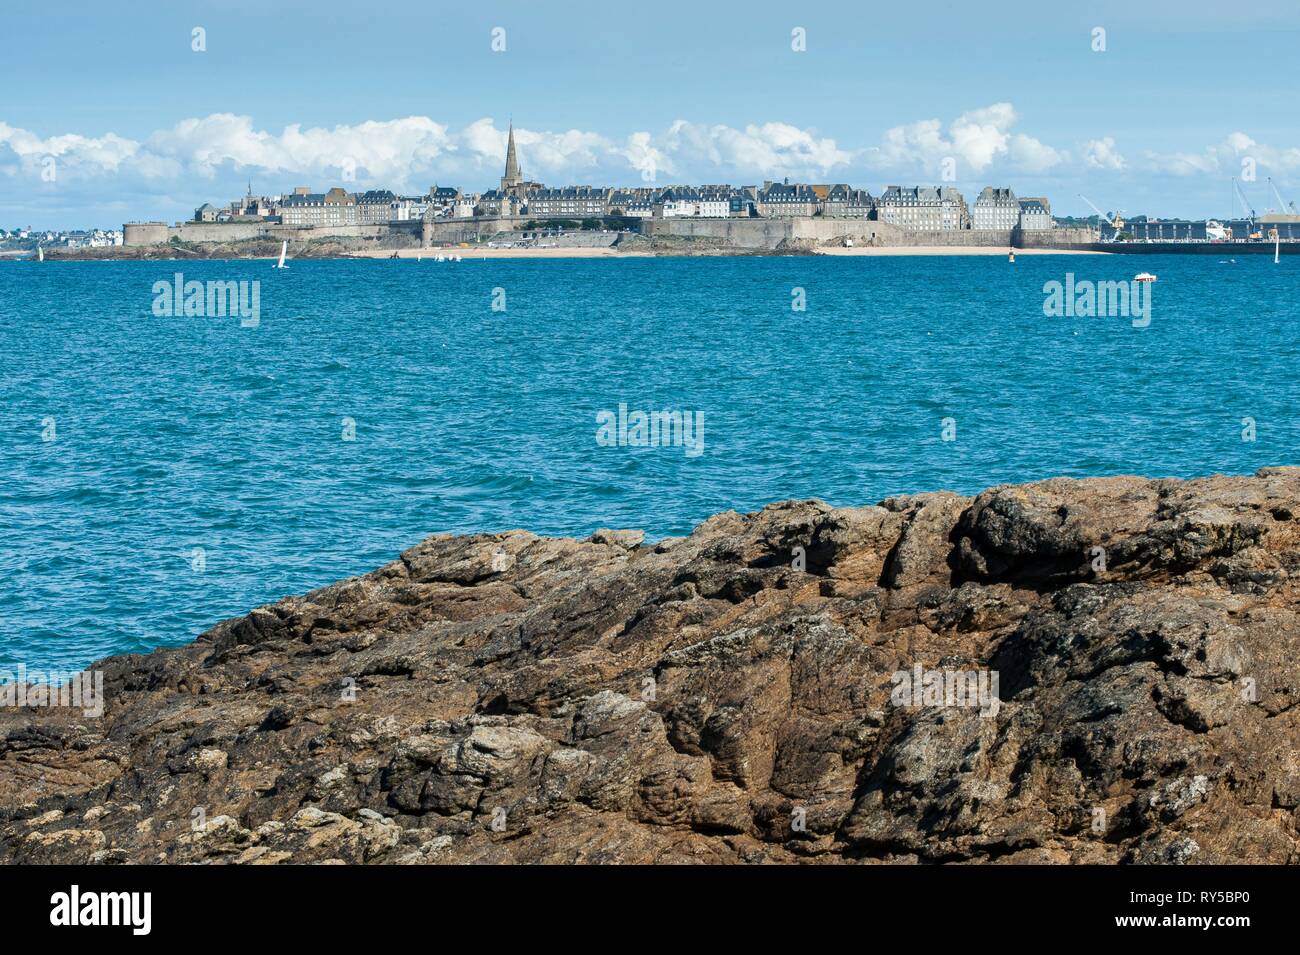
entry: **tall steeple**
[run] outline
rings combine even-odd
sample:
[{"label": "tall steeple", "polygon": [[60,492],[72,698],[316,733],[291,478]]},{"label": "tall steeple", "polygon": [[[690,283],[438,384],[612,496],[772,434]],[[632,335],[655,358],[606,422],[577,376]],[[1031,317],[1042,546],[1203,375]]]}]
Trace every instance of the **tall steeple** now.
[{"label": "tall steeple", "polygon": [[505,173],[501,180],[501,192],[507,192],[519,186],[523,182],[517,158],[515,142],[513,134],[513,125],[511,120],[509,130]]}]

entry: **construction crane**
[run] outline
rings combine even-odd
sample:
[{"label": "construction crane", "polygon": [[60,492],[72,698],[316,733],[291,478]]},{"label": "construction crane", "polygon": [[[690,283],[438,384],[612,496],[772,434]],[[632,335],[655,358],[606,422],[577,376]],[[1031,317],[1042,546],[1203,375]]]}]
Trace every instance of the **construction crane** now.
[{"label": "construction crane", "polygon": [[1101,209],[1083,194],[1079,194],[1079,197],[1083,199],[1094,211],[1100,218],[1113,228],[1117,237],[1124,225],[1124,221],[1121,215],[1121,210],[1117,210],[1113,218],[1104,213]]},{"label": "construction crane", "polygon": [[1236,177],[1232,177],[1232,183],[1236,197],[1240,199],[1243,209],[1247,214],[1247,227],[1248,239],[1262,239],[1262,233],[1255,228],[1256,212],[1246,196]]},{"label": "construction crane", "polygon": [[1294,202],[1288,202],[1284,200],[1272,178],[1269,176],[1267,180],[1279,204],[1278,213],[1288,214],[1299,214]]}]

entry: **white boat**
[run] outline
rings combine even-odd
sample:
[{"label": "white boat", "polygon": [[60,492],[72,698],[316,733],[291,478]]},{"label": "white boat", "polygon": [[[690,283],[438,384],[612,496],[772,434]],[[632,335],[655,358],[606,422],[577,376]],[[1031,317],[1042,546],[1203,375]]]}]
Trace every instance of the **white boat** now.
[{"label": "white boat", "polygon": [[285,269],[289,267],[285,264],[287,249],[287,240],[282,240],[282,248],[279,257],[278,263],[273,267],[277,269]]},{"label": "white boat", "polygon": [[1143,283],[1153,283],[1157,281],[1157,276],[1147,272],[1141,272],[1134,277],[1133,281]]},{"label": "white boat", "polygon": [[1219,222],[1215,220],[1206,220],[1206,238],[1210,241],[1226,241],[1232,238],[1232,234],[1231,229],[1224,226]]}]

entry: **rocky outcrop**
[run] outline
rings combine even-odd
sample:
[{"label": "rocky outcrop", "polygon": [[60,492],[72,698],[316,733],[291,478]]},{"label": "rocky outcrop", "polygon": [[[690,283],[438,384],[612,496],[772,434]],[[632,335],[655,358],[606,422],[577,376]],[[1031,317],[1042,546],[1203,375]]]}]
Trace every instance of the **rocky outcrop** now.
[{"label": "rocky outcrop", "polygon": [[998,487],[972,498],[931,492],[848,510],[809,500],[714,516],[688,537],[646,544],[639,532],[601,531],[583,542],[524,533],[430,538],[374,572],[225,621],[185,647],[103,661],[107,707],[99,719],[70,708],[0,711],[0,858],[7,862],[1187,862],[1296,862],[1300,767],[1300,470],[1268,469],[1250,477],[1176,481],[1125,477]]}]

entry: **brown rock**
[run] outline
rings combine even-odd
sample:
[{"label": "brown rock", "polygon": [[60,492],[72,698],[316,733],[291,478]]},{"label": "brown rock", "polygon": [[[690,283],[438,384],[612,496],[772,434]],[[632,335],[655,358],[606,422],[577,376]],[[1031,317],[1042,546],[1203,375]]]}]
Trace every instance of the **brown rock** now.
[{"label": "brown rock", "polygon": [[516,532],[468,537],[433,536],[376,571],[221,622],[188,647],[103,660],[107,705],[102,718],[62,709],[0,710],[0,862],[444,863],[449,862],[1284,862],[1296,859],[1300,772],[1300,470],[1268,469],[1246,478],[1057,480],[991,489],[972,499],[942,492],[893,498],[871,508],[834,508],[817,501],[780,502],[753,514],[719,513],[687,537],[646,544],[640,531],[601,530],[582,542]]}]

